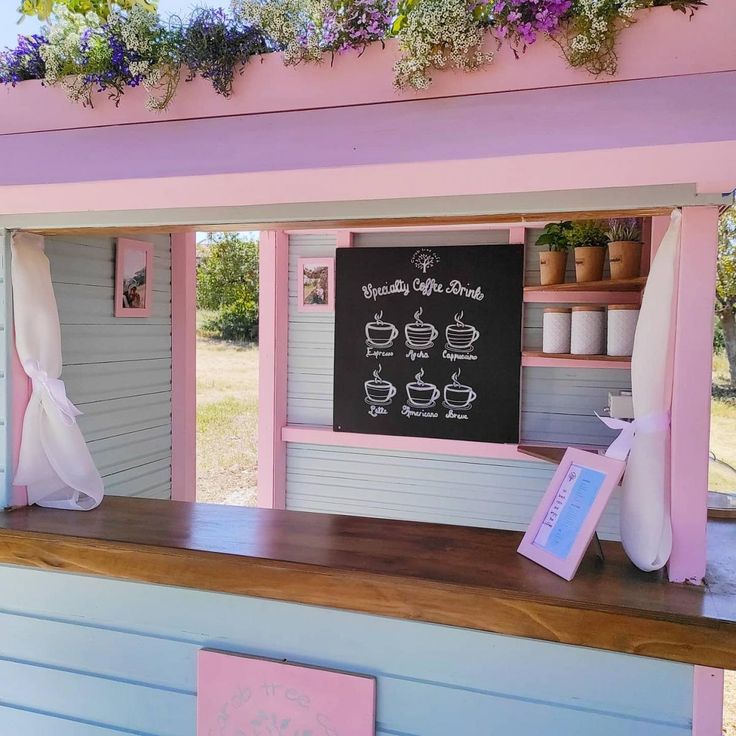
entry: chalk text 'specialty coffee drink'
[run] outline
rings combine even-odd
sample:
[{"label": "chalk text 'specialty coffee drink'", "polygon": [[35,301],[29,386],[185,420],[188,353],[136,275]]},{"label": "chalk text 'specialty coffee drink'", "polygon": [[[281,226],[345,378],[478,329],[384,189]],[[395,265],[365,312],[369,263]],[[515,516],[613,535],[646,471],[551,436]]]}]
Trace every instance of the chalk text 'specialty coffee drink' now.
[{"label": "chalk text 'specialty coffee drink'", "polygon": [[366,341],[370,345],[377,348],[386,348],[391,346],[398,335],[398,330],[393,324],[382,321],[383,312],[380,312],[374,316],[375,321],[368,323],[365,328]]},{"label": "chalk text 'specialty coffee drink'", "polygon": [[473,344],[480,336],[479,331],[471,325],[467,325],[462,322],[463,312],[455,315],[455,324],[448,325],[446,328],[446,337],[447,347],[453,350],[462,351],[466,351],[470,350]]}]

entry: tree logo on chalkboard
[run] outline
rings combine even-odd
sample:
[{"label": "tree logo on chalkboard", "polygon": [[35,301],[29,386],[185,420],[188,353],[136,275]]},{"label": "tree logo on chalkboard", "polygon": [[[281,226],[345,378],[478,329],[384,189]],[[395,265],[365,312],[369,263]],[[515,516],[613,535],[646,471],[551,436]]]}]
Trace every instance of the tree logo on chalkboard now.
[{"label": "tree logo on chalkboard", "polygon": [[411,263],[425,274],[426,274],[428,270],[437,264],[440,260],[439,256],[433,251],[423,248],[423,249],[416,250],[411,259]]}]

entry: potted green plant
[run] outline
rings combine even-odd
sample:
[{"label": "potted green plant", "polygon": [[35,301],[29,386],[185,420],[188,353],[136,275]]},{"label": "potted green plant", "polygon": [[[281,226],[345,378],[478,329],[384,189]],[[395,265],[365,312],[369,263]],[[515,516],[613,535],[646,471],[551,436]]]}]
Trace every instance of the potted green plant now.
[{"label": "potted green plant", "polygon": [[564,283],[567,263],[567,253],[569,248],[568,235],[572,225],[569,220],[557,223],[550,223],[546,225],[542,233],[537,240],[537,245],[543,247],[548,249],[539,252],[540,264],[540,283],[544,286]]},{"label": "potted green plant", "polygon": [[581,220],[573,223],[568,235],[568,240],[570,247],[574,248],[576,272],[576,279],[578,283],[602,280],[606,246],[608,242],[608,236],[604,223],[597,220]]},{"label": "potted green plant", "polygon": [[641,222],[638,218],[609,219],[608,235],[609,241],[609,258],[611,274],[611,278],[615,280],[639,277],[641,270],[641,261],[642,247],[641,236],[642,232]]}]

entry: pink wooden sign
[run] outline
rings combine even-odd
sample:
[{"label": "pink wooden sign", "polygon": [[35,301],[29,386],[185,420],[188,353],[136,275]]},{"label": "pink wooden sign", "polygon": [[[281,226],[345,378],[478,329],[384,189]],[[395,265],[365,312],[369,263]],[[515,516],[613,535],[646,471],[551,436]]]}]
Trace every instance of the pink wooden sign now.
[{"label": "pink wooden sign", "polygon": [[198,659],[197,736],[375,736],[375,679],[371,677],[209,650],[200,650]]}]

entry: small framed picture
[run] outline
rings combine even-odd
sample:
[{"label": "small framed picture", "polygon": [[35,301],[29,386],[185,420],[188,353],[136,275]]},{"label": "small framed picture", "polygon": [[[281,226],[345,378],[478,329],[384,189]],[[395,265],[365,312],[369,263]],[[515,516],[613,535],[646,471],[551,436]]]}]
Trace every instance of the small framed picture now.
[{"label": "small framed picture", "polygon": [[151,243],[120,238],[117,242],[115,282],[115,308],[114,313],[116,317],[135,318],[150,317],[153,297],[152,283],[153,275],[153,248]]},{"label": "small framed picture", "polygon": [[519,553],[523,555],[569,581],[573,578],[592,539],[601,516],[614,489],[620,481],[626,465],[624,461],[573,448],[568,448],[541,501],[518,549]]},{"label": "small framed picture", "polygon": [[298,310],[302,312],[333,312],[335,301],[335,258],[299,258],[297,269],[298,291]]}]

